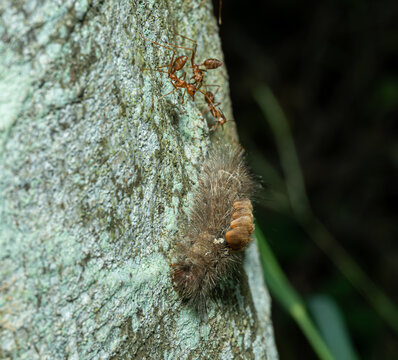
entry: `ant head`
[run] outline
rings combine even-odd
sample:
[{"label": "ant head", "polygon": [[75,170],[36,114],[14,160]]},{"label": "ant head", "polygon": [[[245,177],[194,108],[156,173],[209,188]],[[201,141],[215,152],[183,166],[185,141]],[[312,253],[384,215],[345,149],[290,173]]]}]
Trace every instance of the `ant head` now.
[{"label": "ant head", "polygon": [[223,126],[227,121],[224,115],[225,114],[220,113],[220,115],[218,119],[218,122],[221,126],[223,129]]},{"label": "ant head", "polygon": [[173,264],[172,274],[172,281],[175,289],[184,300],[190,300],[196,294],[200,291],[201,285],[205,275],[204,266],[200,266],[199,264],[195,264],[191,261],[187,259],[183,259],[177,263]]},{"label": "ant head", "polygon": [[191,96],[193,100],[194,98],[194,96],[197,90],[195,86],[192,84],[187,84],[186,89],[190,97]]}]

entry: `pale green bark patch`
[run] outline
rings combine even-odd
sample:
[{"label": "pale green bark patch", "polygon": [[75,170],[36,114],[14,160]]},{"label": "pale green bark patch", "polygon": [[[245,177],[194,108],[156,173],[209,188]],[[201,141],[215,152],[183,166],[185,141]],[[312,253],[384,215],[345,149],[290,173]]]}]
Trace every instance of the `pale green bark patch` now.
[{"label": "pale green bark patch", "polygon": [[[161,100],[151,109],[152,102],[170,89],[171,85],[164,74],[140,72],[140,68],[166,64],[171,53],[144,41],[138,35],[139,30],[153,40],[178,42],[173,30],[198,40],[198,59],[213,57],[222,58],[216,23],[208,3],[201,1],[81,1],[50,1],[9,2],[1,4],[0,81],[0,249],[1,298],[0,303],[0,357],[25,359],[58,358],[78,359],[82,358],[183,359],[224,358],[275,359],[269,312],[269,300],[257,302],[251,296],[266,296],[258,264],[250,263],[245,271],[257,269],[258,280],[248,282],[245,274],[234,284],[228,301],[209,305],[208,323],[180,301],[170,281],[169,272],[181,224],[188,218],[193,189],[211,137],[236,138],[234,123],[230,121],[223,132],[210,136],[203,112],[204,100],[180,104],[181,92]],[[228,118],[232,120],[226,80],[226,69],[209,74],[209,81],[223,85],[219,94]]]}]

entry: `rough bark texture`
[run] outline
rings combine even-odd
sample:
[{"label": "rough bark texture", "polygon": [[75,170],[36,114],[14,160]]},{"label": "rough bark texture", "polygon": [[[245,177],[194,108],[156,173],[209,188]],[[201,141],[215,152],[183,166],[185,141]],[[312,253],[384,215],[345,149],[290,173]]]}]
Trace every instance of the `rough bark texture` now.
[{"label": "rough bark texture", "polygon": [[[173,288],[168,275],[178,237],[179,224],[187,219],[191,194],[197,180],[197,174],[212,137],[223,137],[228,142],[237,137],[233,121],[211,136],[202,115],[205,103],[200,99],[180,104],[181,91],[158,102],[151,110],[152,100],[172,89],[166,75],[152,72],[142,73],[139,68],[166,64],[171,51],[150,45],[139,37],[139,31],[152,40],[181,43],[174,31],[198,41],[198,60],[210,57],[222,58],[216,22],[209,1],[114,1],[15,0],[1,3],[0,52],[0,241],[1,248],[0,358],[49,359],[131,358],[136,359],[276,359],[270,316],[270,300],[264,287],[256,245],[250,247],[241,278],[227,300],[210,306],[208,319],[204,319],[181,303]],[[228,119],[232,118],[228,93],[226,69],[208,71],[208,80],[223,86],[217,95]]]}]

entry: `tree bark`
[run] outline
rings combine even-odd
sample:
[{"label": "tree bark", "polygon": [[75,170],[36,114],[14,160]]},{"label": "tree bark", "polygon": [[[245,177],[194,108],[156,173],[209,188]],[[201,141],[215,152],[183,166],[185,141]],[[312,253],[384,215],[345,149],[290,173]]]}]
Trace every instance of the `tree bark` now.
[{"label": "tree bark", "polygon": [[139,32],[152,40],[192,47],[191,43],[178,37],[175,31],[198,41],[197,59],[222,58],[216,21],[209,1],[146,1],[124,0],[34,1],[6,1],[1,4],[0,51],[0,241],[1,248],[0,359],[89,359],[93,358],[170,359],[277,359],[270,317],[270,300],[264,285],[256,245],[251,246],[246,257],[245,269],[229,301],[210,304],[208,319],[204,319],[180,301],[168,277],[180,225],[189,215],[189,201],[210,142],[217,137],[225,141],[236,141],[237,137],[229,100],[225,67],[207,72],[207,82],[222,85],[217,96],[229,121],[224,130],[218,129],[212,136],[202,114],[207,106],[199,97],[181,104],[181,90],[157,102],[158,97],[172,89],[166,73],[141,72],[140,68],[156,67],[168,63],[172,52],[144,41]]}]

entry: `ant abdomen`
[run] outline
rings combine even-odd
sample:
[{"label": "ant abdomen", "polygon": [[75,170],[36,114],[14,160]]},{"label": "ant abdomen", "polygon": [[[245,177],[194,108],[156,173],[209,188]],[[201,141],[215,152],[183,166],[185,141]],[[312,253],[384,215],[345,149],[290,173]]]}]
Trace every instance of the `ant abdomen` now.
[{"label": "ant abdomen", "polygon": [[214,58],[208,58],[210,59],[206,59],[201,65],[206,67],[206,69],[215,69],[221,66],[222,66],[223,63],[219,60]]},{"label": "ant abdomen", "polygon": [[181,70],[185,65],[186,61],[188,60],[188,56],[183,55],[178,57],[174,60],[172,67],[172,68],[174,72]]}]

